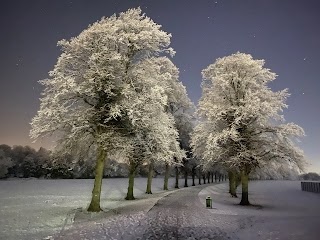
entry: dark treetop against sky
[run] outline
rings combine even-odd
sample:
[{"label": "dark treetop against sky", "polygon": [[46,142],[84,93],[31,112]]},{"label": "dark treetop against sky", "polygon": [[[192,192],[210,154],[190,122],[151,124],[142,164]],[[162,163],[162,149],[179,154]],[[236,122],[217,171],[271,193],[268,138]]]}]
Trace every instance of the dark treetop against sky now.
[{"label": "dark treetop against sky", "polygon": [[288,100],[289,109],[285,111],[286,121],[297,123],[305,129],[307,136],[302,139],[301,146],[312,163],[309,169],[320,172],[320,111],[319,107],[320,97],[319,65],[320,47],[320,0],[158,0],[27,0],[2,0],[0,10],[0,49],[1,55],[0,62],[0,144],[19,145],[29,145],[36,148],[40,146],[50,147],[50,140],[45,140],[32,144],[29,134],[31,119],[39,108],[39,99],[42,88],[37,81],[48,77],[48,71],[52,70],[61,50],[56,46],[57,40],[66,39],[76,36],[90,24],[106,16],[140,6],[144,12],[156,22],[162,25],[165,31],[172,33],[172,46],[177,53],[173,60],[180,70],[181,81],[186,85],[190,98],[197,103],[201,95],[201,70],[215,61],[216,58],[232,54],[238,51],[252,54],[255,59],[266,59],[266,66],[279,75],[271,86],[274,91],[289,88],[291,96]]}]

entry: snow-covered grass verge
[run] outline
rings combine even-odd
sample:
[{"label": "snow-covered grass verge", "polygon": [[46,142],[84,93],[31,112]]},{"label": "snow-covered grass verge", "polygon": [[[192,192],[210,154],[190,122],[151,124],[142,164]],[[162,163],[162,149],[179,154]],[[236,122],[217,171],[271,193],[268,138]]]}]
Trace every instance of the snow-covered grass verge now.
[{"label": "snow-covered grass verge", "polygon": [[[58,232],[72,224],[76,215],[76,221],[85,221],[91,217],[99,217],[97,214],[88,215],[85,211],[90,201],[93,184],[93,180],[89,179],[55,180],[37,179],[13,179],[0,181],[0,227],[1,239],[21,239],[28,240],[41,239]],[[137,201],[127,201],[123,199],[126,195],[128,180],[127,178],[118,178],[114,179],[104,179],[103,182],[101,200],[101,207],[107,212],[112,209],[118,209],[115,211],[128,211],[139,208],[146,211],[152,207],[159,198],[169,193],[162,190],[163,184],[163,178],[157,178],[153,179],[152,190],[154,194],[150,195],[145,194],[147,179],[143,178],[136,178],[134,192]],[[174,178],[169,178],[169,188],[173,191],[174,182]],[[183,187],[184,182],[180,179],[180,186]],[[191,179],[189,179],[189,185],[191,185]],[[103,217],[103,212],[100,217]]]},{"label": "snow-covered grass verge", "polygon": [[212,214],[213,217],[218,218],[220,214],[232,216],[241,219],[240,229],[236,230],[237,236],[241,239],[274,240],[279,239],[302,240],[315,240],[319,239],[320,233],[320,194],[316,193],[301,191],[300,181],[253,181],[249,183],[249,200],[253,206],[239,206],[241,195],[241,185],[238,189],[238,198],[231,198],[228,192],[228,184],[221,184],[210,186],[199,192],[198,197],[204,206],[206,196],[211,196],[213,199],[212,209],[208,209]]},{"label": "snow-covered grass verge", "polygon": [[228,213],[232,215],[257,215],[284,216],[295,216],[300,215],[311,216],[315,214],[320,216],[320,194],[305,192],[301,191],[300,181],[252,181],[249,185],[249,200],[252,206],[238,206],[241,198],[241,186],[238,187],[237,192],[238,198],[231,198],[228,192],[228,184],[220,184],[211,186],[204,189],[199,193],[199,197],[204,205],[206,196],[211,196],[213,199],[213,207],[212,211],[218,213]]}]

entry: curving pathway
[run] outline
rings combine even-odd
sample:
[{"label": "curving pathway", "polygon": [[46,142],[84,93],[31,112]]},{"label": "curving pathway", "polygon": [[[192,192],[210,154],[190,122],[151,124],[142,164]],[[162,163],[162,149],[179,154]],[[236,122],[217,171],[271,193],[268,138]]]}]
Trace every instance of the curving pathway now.
[{"label": "curving pathway", "polygon": [[144,204],[138,202],[127,209],[119,209],[115,212],[110,212],[100,215],[100,221],[98,213],[91,222],[86,216],[84,221],[79,220],[81,215],[76,216],[76,224],[70,229],[64,231],[53,239],[182,239],[216,239],[220,240],[229,239],[239,239],[232,232],[238,228],[237,223],[241,217],[237,217],[225,215],[215,216],[204,206],[198,195],[201,190],[208,187],[207,185],[185,188],[172,192],[158,200],[153,207],[146,211],[144,209]]}]

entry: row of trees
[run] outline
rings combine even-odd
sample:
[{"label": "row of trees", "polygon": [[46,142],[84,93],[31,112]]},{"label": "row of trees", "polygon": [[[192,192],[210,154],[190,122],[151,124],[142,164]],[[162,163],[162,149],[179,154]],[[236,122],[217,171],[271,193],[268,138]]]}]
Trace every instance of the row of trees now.
[{"label": "row of trees", "polygon": [[199,158],[200,163],[194,162],[195,167],[201,168],[205,172],[210,172],[214,169],[220,169],[228,173],[233,187],[237,175],[241,175],[242,189],[242,197],[241,204],[248,204],[248,176],[257,168],[264,169],[268,166],[286,166],[302,169],[303,154],[294,147],[291,136],[303,136],[303,130],[295,124],[276,124],[284,118],[279,114],[286,106],[284,101],[288,95],[286,90],[274,93],[266,85],[277,76],[268,69],[263,68],[264,60],[253,60],[250,55],[238,53],[218,60],[203,71],[203,93],[197,112],[199,117],[197,126],[194,131],[193,105],[187,95],[185,88],[179,80],[179,71],[169,58],[174,55],[174,51],[170,46],[171,35],[161,30],[160,26],[144,15],[139,8],[103,19],[90,26],[77,36],[68,41],[64,39],[58,43],[62,49],[62,53],[48,79],[39,82],[45,87],[38,114],[32,119],[31,137],[35,139],[53,134],[58,140],[56,150],[57,154],[71,154],[83,159],[89,154],[96,156],[95,171],[95,179],[89,211],[100,211],[100,198],[102,178],[106,159],[121,159],[129,165],[129,177],[128,190],[126,199],[134,199],[133,193],[134,177],[139,166],[149,164],[149,172],[147,193],[151,193],[151,184],[154,165],[158,164],[166,166],[165,179],[171,166],[180,166]]}]

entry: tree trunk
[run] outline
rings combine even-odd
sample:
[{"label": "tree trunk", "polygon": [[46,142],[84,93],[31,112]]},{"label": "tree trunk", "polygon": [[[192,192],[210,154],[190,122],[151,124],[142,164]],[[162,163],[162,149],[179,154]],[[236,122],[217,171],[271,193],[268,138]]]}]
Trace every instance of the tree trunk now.
[{"label": "tree trunk", "polygon": [[229,193],[230,193],[232,197],[236,197],[237,199],[236,188],[236,175],[234,171],[230,170],[228,171],[229,183]]},{"label": "tree trunk", "polygon": [[219,182],[221,182],[221,174],[219,172]]},{"label": "tree trunk", "polygon": [[175,173],[176,176],[175,177],[175,188],[179,189],[179,170],[177,165],[175,168],[176,175]]},{"label": "tree trunk", "polygon": [[207,175],[207,182],[210,183],[210,172],[208,172]]},{"label": "tree trunk", "polygon": [[215,177],[215,182],[217,182],[217,173],[215,171],[214,179]]},{"label": "tree trunk", "polygon": [[201,185],[201,170],[199,168],[199,173],[198,177],[199,181],[199,185]]},{"label": "tree trunk", "polygon": [[242,170],[241,171],[241,175],[242,191],[242,195],[240,205],[250,205],[250,203],[248,197],[248,175],[250,175],[246,172],[248,171]]},{"label": "tree trunk", "polygon": [[188,187],[188,172],[186,168],[184,170],[184,178],[185,180],[184,187]]},{"label": "tree trunk", "polygon": [[135,199],[133,193],[134,181],[136,169],[136,164],[134,162],[130,161],[129,172],[129,181],[127,195],[125,199],[128,200],[133,200]]},{"label": "tree trunk", "polygon": [[214,173],[212,171],[211,176],[211,181],[213,184],[214,180]]},{"label": "tree trunk", "polygon": [[192,169],[192,186],[195,186],[195,176],[196,174],[194,166]]},{"label": "tree trunk", "polygon": [[204,173],[203,176],[203,183],[206,184],[206,177]]},{"label": "tree trunk", "polygon": [[236,172],[235,175],[236,189],[241,183],[241,174],[240,174]]},{"label": "tree trunk", "polygon": [[151,191],[152,186],[152,182],[153,174],[154,170],[153,172],[153,163],[152,160],[149,164],[149,168],[148,177],[147,183],[146,194],[152,194],[152,189]]},{"label": "tree trunk", "polygon": [[167,162],[165,165],[165,172],[164,181],[164,185],[163,190],[168,190],[168,185],[169,171],[170,170],[169,165]]},{"label": "tree trunk", "polygon": [[231,189],[233,187],[231,185],[232,181],[233,173],[230,169],[228,172],[229,186],[229,191],[230,195],[232,191]]},{"label": "tree trunk", "polygon": [[100,146],[98,148],[98,153],[96,163],[95,174],[94,187],[92,193],[92,197],[91,202],[87,210],[87,211],[92,212],[98,212],[102,211],[101,207],[100,206],[100,202],[101,190],[103,175],[105,162],[106,154],[105,150]]}]

